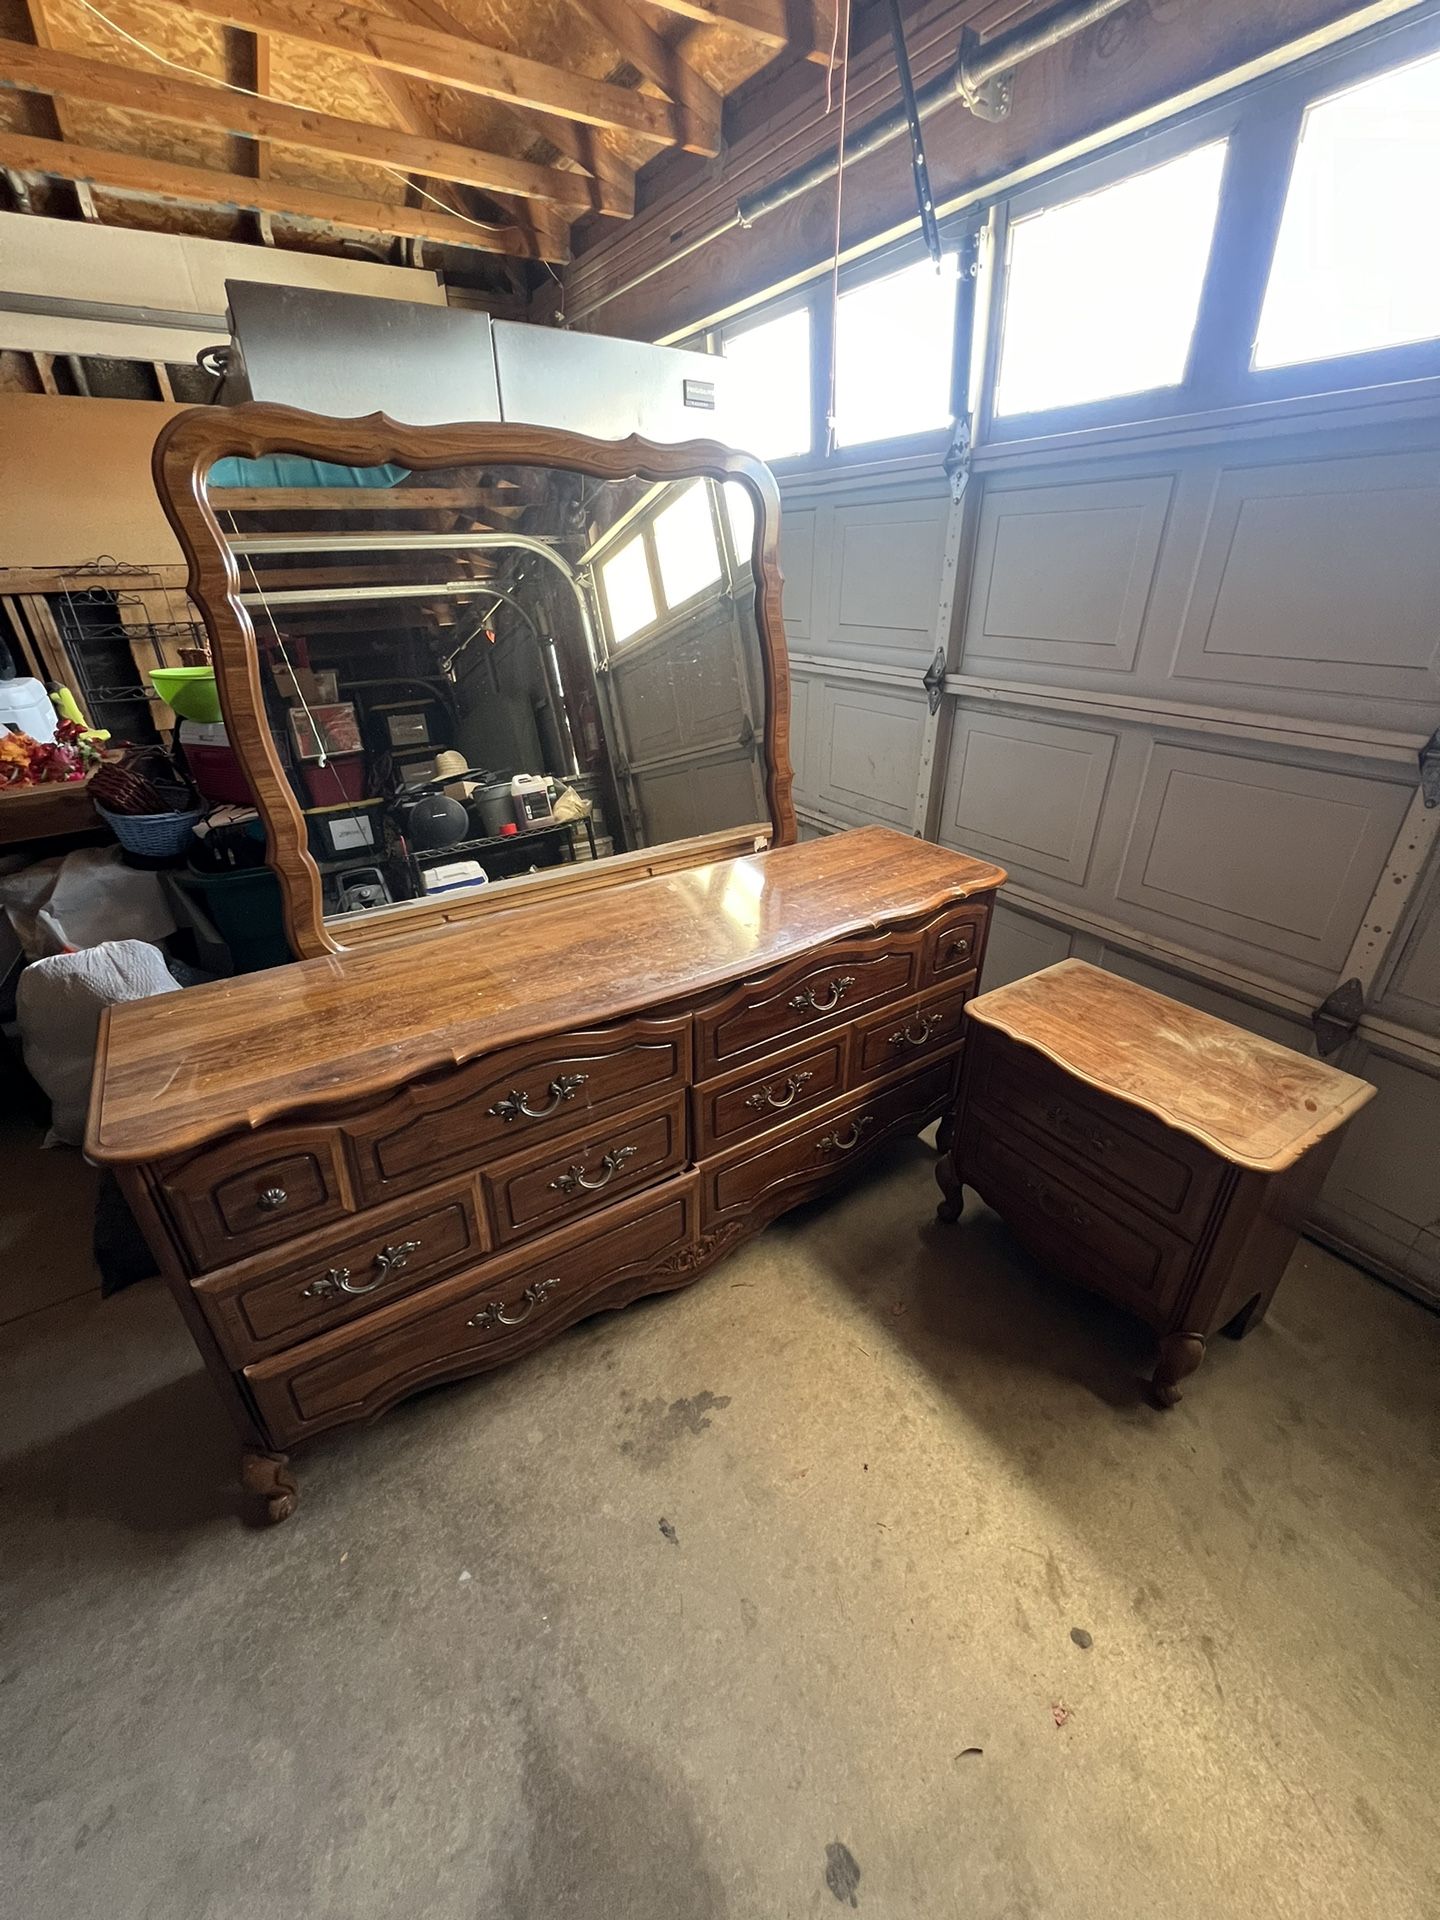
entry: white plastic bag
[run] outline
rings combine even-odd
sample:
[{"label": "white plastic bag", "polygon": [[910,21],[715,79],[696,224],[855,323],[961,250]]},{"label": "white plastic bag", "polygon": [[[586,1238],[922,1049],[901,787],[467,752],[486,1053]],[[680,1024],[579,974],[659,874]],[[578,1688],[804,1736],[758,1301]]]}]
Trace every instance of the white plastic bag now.
[{"label": "white plastic bag", "polygon": [[140,939],[110,940],[91,948],[38,960],[24,970],[17,985],[16,1007],[26,1067],[52,1102],[52,1128],[46,1143],[82,1144],[101,1012],[107,1005],[179,990],[158,948]]}]

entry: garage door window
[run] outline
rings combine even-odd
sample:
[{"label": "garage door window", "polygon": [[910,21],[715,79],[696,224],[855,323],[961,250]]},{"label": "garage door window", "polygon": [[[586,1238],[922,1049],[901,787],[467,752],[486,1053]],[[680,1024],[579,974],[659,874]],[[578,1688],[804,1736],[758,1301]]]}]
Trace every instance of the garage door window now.
[{"label": "garage door window", "polygon": [[995,412],[1001,416],[1034,413],[1178,386],[1185,376],[1213,236],[1227,143],[1217,141],[1089,194],[1014,220],[1010,232],[1005,306]]},{"label": "garage door window", "polygon": [[1424,228],[1440,200],[1440,57],[1432,55],[1320,101],[1308,108],[1297,148],[1256,342],[1253,365],[1266,369],[1390,348],[1440,336],[1440,249]]},{"label": "garage door window", "polygon": [[836,444],[842,447],[913,436],[947,428],[951,419],[958,255],[945,253],[938,269],[928,258],[898,273],[864,283],[841,294],[836,317]]}]

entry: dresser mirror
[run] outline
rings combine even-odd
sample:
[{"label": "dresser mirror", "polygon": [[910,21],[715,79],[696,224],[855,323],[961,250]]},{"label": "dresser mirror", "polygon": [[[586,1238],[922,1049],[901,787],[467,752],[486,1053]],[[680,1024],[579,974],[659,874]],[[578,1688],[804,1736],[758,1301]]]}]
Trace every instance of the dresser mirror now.
[{"label": "dresser mirror", "polygon": [[210,638],[228,751],[262,818],[295,952],[312,956],[572,889],[598,887],[794,840],[788,753],[788,691],[776,556],[778,499],[767,468],[713,443],[602,442],[560,432],[501,424],[409,429],[380,416],[344,422],[264,404],[179,415],[157,443],[154,474]]}]

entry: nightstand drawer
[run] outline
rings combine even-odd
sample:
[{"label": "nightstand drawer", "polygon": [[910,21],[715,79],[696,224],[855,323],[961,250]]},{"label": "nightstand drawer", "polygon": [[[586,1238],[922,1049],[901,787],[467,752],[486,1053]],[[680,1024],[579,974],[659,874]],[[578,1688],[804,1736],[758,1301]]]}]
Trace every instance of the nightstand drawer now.
[{"label": "nightstand drawer", "polygon": [[995,1111],[971,1104],[966,1108],[956,1149],[966,1177],[1026,1245],[1048,1264],[1159,1324],[1180,1299],[1194,1251],[1189,1242],[1094,1185],[1072,1184],[1075,1174],[1060,1160],[1037,1149],[1023,1133],[1009,1131]]},{"label": "nightstand drawer", "polygon": [[664,1179],[684,1165],[687,1157],[686,1101],[682,1094],[664,1106],[637,1117],[617,1117],[562,1144],[542,1148],[498,1162],[483,1175],[497,1246],[568,1224],[573,1218],[607,1205],[621,1195]]},{"label": "nightstand drawer", "polygon": [[1084,1169],[1068,1176],[1083,1185],[1099,1180],[1121,1200],[1140,1207],[1187,1236],[1198,1232],[1210,1212],[1222,1173],[1213,1156],[1195,1140],[1113,1100],[1093,1102],[1074,1078],[1055,1068],[1033,1049],[1021,1047],[979,1024],[968,1043],[976,1053],[970,1097],[1035,1133],[1040,1143]]}]

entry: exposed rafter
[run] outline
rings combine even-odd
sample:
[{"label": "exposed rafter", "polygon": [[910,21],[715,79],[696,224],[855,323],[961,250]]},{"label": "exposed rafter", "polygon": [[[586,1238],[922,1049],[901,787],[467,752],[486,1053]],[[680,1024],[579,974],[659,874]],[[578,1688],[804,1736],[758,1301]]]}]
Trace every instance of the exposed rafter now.
[{"label": "exposed rafter", "polygon": [[[336,226],[430,240],[446,245],[528,258],[541,258],[536,237],[511,227],[485,228],[432,208],[411,209],[392,202],[269,181],[149,158],[0,132],[0,166],[86,183],[112,191],[194,204],[264,211],[320,221]],[[557,241],[552,257],[558,261],[569,256]]]},{"label": "exposed rafter", "polygon": [[221,87],[116,65],[14,41],[0,40],[0,84],[111,106],[185,124],[203,126],[265,142],[277,142],[496,192],[543,199],[565,206],[623,213],[624,206],[608,205],[599,186],[578,173],[480,152],[418,132],[402,132],[339,118],[310,109],[257,100]]},{"label": "exposed rafter", "polygon": [[692,124],[704,130],[713,152],[720,145],[721,97],[684,58],[682,53],[668,44],[630,0],[570,0],[577,12],[590,21],[645,80],[657,86],[676,104],[689,114]]},{"label": "exposed rafter", "polygon": [[160,4],[254,31],[284,35],[335,54],[430,82],[594,125],[613,128],[664,145],[680,145],[703,155],[718,151],[718,136],[694,125],[685,107],[479,44],[467,38],[387,15],[349,0],[160,0]]}]

